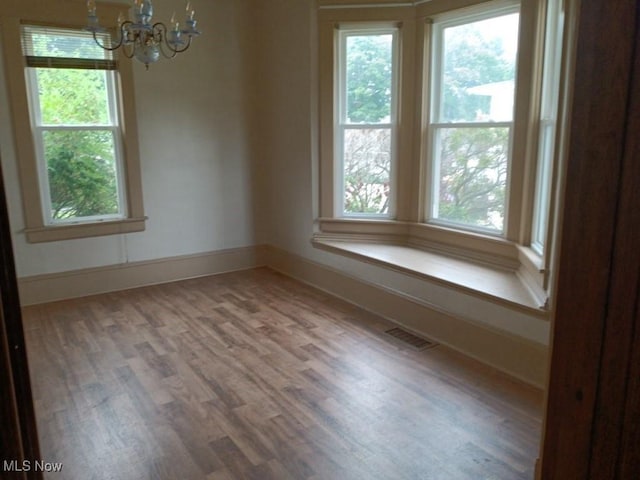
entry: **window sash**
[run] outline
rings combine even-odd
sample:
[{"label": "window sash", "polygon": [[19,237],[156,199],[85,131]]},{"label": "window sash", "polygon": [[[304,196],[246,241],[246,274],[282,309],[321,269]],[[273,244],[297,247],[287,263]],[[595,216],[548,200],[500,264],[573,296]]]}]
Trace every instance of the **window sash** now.
[{"label": "window sash", "polygon": [[[425,185],[426,215],[423,221],[431,224],[444,226],[461,230],[499,236],[505,236],[509,219],[508,205],[509,205],[511,175],[513,126],[515,119],[515,91],[514,95],[514,113],[509,121],[444,121],[444,107],[445,37],[446,28],[456,27],[512,14],[520,13],[519,3],[507,2],[506,4],[490,6],[480,6],[474,11],[463,14],[459,12],[449,12],[438,17],[431,28],[431,48],[426,53],[431,57],[427,60],[431,67],[431,77],[422,81],[430,81],[429,98],[429,113],[427,117],[427,134],[428,147],[425,151],[427,157],[425,161],[428,165]],[[506,172],[507,176],[504,195],[504,211],[502,229],[495,229],[439,218],[440,170],[439,160],[441,144],[438,140],[438,132],[443,129],[466,128],[471,129],[502,127],[508,129],[508,140]],[[514,84],[517,85],[517,70],[514,76]]]},{"label": "window sash", "polygon": [[[392,125],[386,124],[377,124],[368,126],[360,125],[342,125],[338,130],[336,138],[338,139],[337,152],[338,159],[341,159],[340,166],[340,172],[337,193],[336,204],[341,206],[342,216],[347,217],[382,218],[386,218],[390,217],[393,203],[392,197],[393,185],[393,179],[395,175],[395,171],[393,153],[395,146],[394,135],[395,137],[395,130]],[[345,172],[345,164],[346,154],[345,150],[346,138],[349,131],[381,131],[379,132],[389,131],[390,140],[389,165],[388,179],[389,187],[389,194],[386,201],[387,205],[386,212],[348,212],[346,206],[347,194]],[[375,184],[369,184],[375,190]],[[385,187],[382,187],[383,192]]]},{"label": "window sash", "polygon": [[544,55],[542,77],[542,89],[541,93],[536,172],[536,180],[534,194],[534,204],[531,227],[531,247],[539,256],[544,256],[550,218],[549,211],[551,199],[553,168],[557,131],[558,106],[560,94],[560,77],[563,37],[563,28],[564,14],[560,0],[548,0],[547,4]]},{"label": "window sash", "polygon": [[[354,26],[339,29],[337,33],[337,63],[338,69],[336,81],[336,96],[334,108],[337,112],[337,119],[334,135],[334,156],[335,160],[334,177],[334,205],[336,216],[354,218],[392,218],[395,214],[396,197],[397,155],[397,126],[399,66],[398,27],[389,27]],[[391,72],[390,113],[388,122],[368,123],[357,123],[348,121],[347,92],[347,38],[354,36],[374,36],[376,35],[391,35],[392,39],[391,50]],[[348,212],[346,208],[345,171],[345,139],[348,130],[390,130],[390,150],[389,189],[388,204],[385,212],[378,213],[360,212]]]},{"label": "window sash", "polygon": [[[513,127],[513,122],[496,122],[492,123],[439,124],[431,126],[429,138],[432,146],[431,157],[431,166],[428,185],[430,185],[430,194],[428,199],[429,211],[429,223],[436,225],[495,236],[502,235],[506,228],[508,213],[507,209],[510,186],[508,182],[511,158],[511,150]],[[495,228],[444,218],[440,214],[440,188],[442,144],[439,133],[444,130],[476,130],[499,129],[507,129],[507,146],[505,172],[506,177],[504,189],[504,213],[502,219],[502,228]]]},{"label": "window sash", "polygon": [[[126,204],[125,200],[123,170],[119,164],[122,157],[122,145],[120,141],[120,132],[118,126],[35,126],[34,131],[34,143],[38,160],[38,171],[42,196],[42,204],[45,217],[45,223],[50,225],[89,222],[103,220],[123,219],[127,217]],[[44,137],[46,132],[62,132],[85,132],[89,131],[100,132],[109,132],[113,140],[116,187],[116,193],[118,205],[118,213],[105,214],[59,219],[53,218],[53,210],[47,160],[45,156],[45,148]]]},{"label": "window sash", "polygon": [[[50,126],[58,126],[81,127],[89,129],[93,127],[119,127],[119,120],[120,116],[118,111],[119,97],[117,93],[117,81],[115,77],[115,72],[108,70],[104,70],[105,74],[107,99],[108,116],[109,122],[102,124],[73,124],[69,125],[53,124],[48,124],[43,122],[40,101],[38,75],[38,67],[29,67],[26,69],[28,93],[30,98],[31,116],[32,123],[35,127]],[[48,66],[43,68],[52,68]]]}]

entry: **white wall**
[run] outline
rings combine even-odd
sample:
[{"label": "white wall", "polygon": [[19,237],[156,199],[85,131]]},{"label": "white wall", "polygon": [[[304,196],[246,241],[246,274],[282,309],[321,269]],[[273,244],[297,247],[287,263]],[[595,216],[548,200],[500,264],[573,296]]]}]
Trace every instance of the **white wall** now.
[{"label": "white wall", "polygon": [[259,95],[260,116],[257,121],[260,138],[259,160],[256,164],[263,185],[260,217],[269,219],[263,227],[269,243],[289,251],[302,255],[312,254],[309,244],[314,220],[318,214],[314,211],[314,201],[317,197],[316,183],[314,179],[317,149],[313,144],[312,121],[315,117],[316,92],[312,90],[312,67],[317,61],[311,43],[314,33],[312,20],[315,10],[313,1],[305,0],[255,0],[254,19],[258,49],[255,53],[258,71],[255,87]]},{"label": "white wall", "polygon": [[[146,232],[36,244],[28,244],[22,231],[24,224],[17,172],[11,120],[8,108],[4,71],[0,71],[0,149],[10,212],[18,277],[176,256],[255,244],[251,168],[249,144],[249,110],[244,93],[247,89],[246,53],[244,36],[248,30],[247,0],[217,0],[213,2],[201,0],[196,3],[196,16],[203,34],[187,52],[170,61],[161,61],[146,71],[142,65],[135,64],[135,82],[145,211],[149,218]],[[174,9],[182,13],[183,3],[175,0],[155,0],[155,19],[168,21]]]}]

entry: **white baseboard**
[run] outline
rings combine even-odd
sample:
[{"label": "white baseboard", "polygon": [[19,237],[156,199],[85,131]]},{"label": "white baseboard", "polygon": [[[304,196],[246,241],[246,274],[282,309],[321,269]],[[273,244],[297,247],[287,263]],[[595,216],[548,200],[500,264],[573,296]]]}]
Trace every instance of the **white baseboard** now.
[{"label": "white baseboard", "polygon": [[21,302],[23,306],[85,296],[198,277],[251,268],[265,264],[264,248],[257,246],[221,250],[212,252],[147,261],[134,262],[72,271],[18,278],[18,283]]},{"label": "white baseboard", "polygon": [[282,273],[297,279],[388,319],[414,332],[425,336],[536,387],[542,389],[546,383],[548,348],[544,345],[491,327],[478,324],[450,315],[434,306],[415,298],[357,278],[282,250],[268,246],[265,253],[268,266]]}]

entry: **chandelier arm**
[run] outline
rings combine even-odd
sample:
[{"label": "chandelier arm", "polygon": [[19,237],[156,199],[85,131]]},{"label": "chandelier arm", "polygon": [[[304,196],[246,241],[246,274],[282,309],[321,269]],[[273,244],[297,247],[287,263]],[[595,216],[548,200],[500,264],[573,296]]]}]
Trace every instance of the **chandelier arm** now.
[{"label": "chandelier arm", "polygon": [[[173,59],[177,54],[177,52],[170,47],[171,46],[163,44],[166,42],[162,42],[158,45],[160,45],[160,51],[164,58],[169,59]],[[166,53],[165,48],[169,49],[171,53]]]},{"label": "chandelier arm", "polygon": [[[185,51],[189,48],[191,44],[192,36],[188,35],[186,46],[183,48],[175,48],[168,42],[167,38],[168,34],[168,30],[166,26],[163,22],[156,22],[152,27],[153,31],[159,35],[160,50],[165,58],[170,59],[174,58],[177,54]],[[170,50],[171,54],[167,54],[164,49],[164,46]]]},{"label": "chandelier arm", "polygon": [[97,30],[92,30],[93,38],[97,45],[103,49],[109,51],[114,51],[122,46],[125,38],[125,30],[127,30],[127,26],[134,23],[130,21],[126,21],[119,25],[120,29],[120,37],[118,43],[112,47],[108,47],[103,44],[98,40],[97,35]]},{"label": "chandelier arm", "polygon": [[96,44],[101,48],[108,51],[113,51],[117,49],[122,45],[123,39],[121,38],[117,45],[113,47],[108,47],[106,46],[98,40],[96,33],[98,32],[94,31],[91,33],[93,34],[93,38]]},{"label": "chandelier arm", "polygon": [[[160,52],[164,58],[171,59],[175,57],[176,53],[167,40],[167,28],[165,24],[161,22],[156,22],[152,27],[153,36],[156,43],[159,47]],[[166,48],[170,49],[170,54],[166,53]]]},{"label": "chandelier arm", "polygon": [[181,49],[173,49],[172,47],[168,47],[174,52],[174,55],[180,53],[184,52],[190,47],[192,39],[192,35],[188,35],[188,39],[185,47]]}]

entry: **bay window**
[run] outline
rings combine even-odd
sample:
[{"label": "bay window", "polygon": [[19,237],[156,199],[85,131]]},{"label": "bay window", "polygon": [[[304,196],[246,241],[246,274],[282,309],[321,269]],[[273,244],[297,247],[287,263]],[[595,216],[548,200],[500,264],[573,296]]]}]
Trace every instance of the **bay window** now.
[{"label": "bay window", "polygon": [[[490,266],[513,273],[540,308],[547,303],[549,262],[542,257],[551,236],[548,225],[554,220],[550,209],[556,190],[559,88],[564,63],[568,62],[567,41],[563,36],[564,21],[558,0],[496,0],[490,1],[464,0],[454,9],[444,0],[393,5],[375,0],[366,5],[335,0],[321,0],[319,13],[320,71],[320,215],[313,245],[335,249],[338,241],[403,246]],[[350,249],[364,252],[362,245]]]}]

